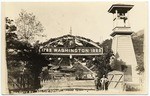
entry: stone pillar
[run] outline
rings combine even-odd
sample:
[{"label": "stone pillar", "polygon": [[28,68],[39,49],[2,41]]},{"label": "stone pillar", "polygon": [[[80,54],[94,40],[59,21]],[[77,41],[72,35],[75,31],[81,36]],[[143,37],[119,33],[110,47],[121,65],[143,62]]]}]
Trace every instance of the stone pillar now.
[{"label": "stone pillar", "polygon": [[113,37],[112,48],[112,49],[114,53],[118,58],[118,60],[122,60],[127,66],[128,67],[125,73],[126,77],[125,75],[125,81],[129,82],[131,81],[138,82],[138,78],[137,74],[138,76],[136,69],[137,63],[134,50],[133,45],[131,38],[131,35],[116,35]]}]

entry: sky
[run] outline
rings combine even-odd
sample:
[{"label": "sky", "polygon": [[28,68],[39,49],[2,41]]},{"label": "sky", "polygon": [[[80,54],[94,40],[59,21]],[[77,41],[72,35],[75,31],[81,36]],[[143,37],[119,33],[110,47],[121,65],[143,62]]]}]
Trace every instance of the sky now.
[{"label": "sky", "polygon": [[47,2],[43,3],[41,2],[37,3],[33,2],[23,3],[3,3],[2,8],[2,13],[4,17],[8,17],[14,20],[18,18],[21,11],[21,9],[25,10],[30,13],[32,13],[36,16],[37,20],[41,22],[45,29],[43,33],[48,37],[42,38],[41,37],[40,41],[45,41],[51,39],[49,38],[53,38],[68,34],[69,34],[70,30],[70,26],[72,29],[72,35],[85,37],[90,39],[96,42],[101,42],[106,39],[111,38],[110,34],[112,33],[113,25],[113,15],[110,13],[108,13],[108,9],[110,8],[112,4],[118,3],[123,4],[131,4],[135,6],[129,11],[129,24],[134,32],[138,32],[140,30],[144,29],[145,32],[147,32],[148,22],[148,6],[147,2],[143,2],[139,1],[141,2],[73,2],[63,2],[59,3],[53,2]]}]

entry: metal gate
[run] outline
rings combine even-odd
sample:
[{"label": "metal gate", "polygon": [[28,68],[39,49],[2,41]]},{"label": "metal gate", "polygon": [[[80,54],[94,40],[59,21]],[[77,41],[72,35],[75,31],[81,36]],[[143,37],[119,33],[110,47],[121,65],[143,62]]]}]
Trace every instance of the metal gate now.
[{"label": "metal gate", "polygon": [[122,90],[123,92],[124,88],[124,73],[119,71],[112,71],[108,73],[108,78],[109,82],[108,86],[109,90],[120,90],[121,91]]}]

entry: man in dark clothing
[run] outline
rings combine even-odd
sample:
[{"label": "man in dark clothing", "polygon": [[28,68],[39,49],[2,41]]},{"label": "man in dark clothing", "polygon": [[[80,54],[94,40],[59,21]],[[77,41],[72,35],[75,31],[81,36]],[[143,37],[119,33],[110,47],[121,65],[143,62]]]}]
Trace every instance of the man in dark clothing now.
[{"label": "man in dark clothing", "polygon": [[94,82],[95,82],[96,91],[97,90],[101,90],[102,88],[100,80],[100,79],[96,74]]},{"label": "man in dark clothing", "polygon": [[97,75],[96,75],[94,79],[96,90],[99,90],[99,79]]},{"label": "man in dark clothing", "polygon": [[105,90],[108,90],[108,85],[109,81],[106,81],[105,86]]}]

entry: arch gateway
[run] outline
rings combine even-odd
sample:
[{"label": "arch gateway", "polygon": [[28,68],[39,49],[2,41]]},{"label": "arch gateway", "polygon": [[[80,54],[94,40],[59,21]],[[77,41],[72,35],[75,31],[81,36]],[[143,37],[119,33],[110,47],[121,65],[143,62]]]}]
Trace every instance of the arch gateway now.
[{"label": "arch gateway", "polygon": [[40,46],[39,50],[40,54],[45,56],[45,57],[49,62],[49,64],[43,68],[43,72],[44,70],[48,70],[51,77],[43,77],[43,79],[53,78],[54,79],[63,78],[67,76],[69,76],[75,79],[94,79],[95,75],[95,71],[94,69],[95,65],[93,64],[88,66],[87,64],[92,63],[94,63],[91,61],[94,61],[96,56],[100,56],[103,55],[103,48],[101,48],[98,44],[91,40],[83,37],[70,35],[65,35],[57,38],[53,38],[42,44]]}]

